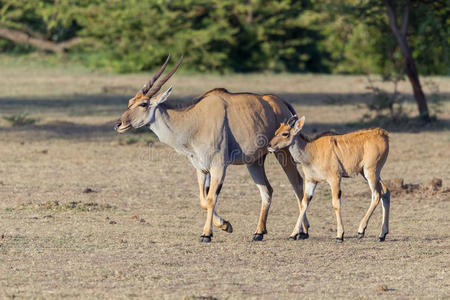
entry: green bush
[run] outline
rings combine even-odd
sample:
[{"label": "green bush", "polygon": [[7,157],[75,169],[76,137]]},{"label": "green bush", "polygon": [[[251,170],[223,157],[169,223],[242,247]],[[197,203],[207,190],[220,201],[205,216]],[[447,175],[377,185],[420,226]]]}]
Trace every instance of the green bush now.
[{"label": "green bush", "polygon": [[[185,55],[183,69],[204,72],[245,72],[266,71],[357,73],[389,73],[393,67],[392,60],[401,60],[396,42],[388,25],[385,10],[380,0],[345,0],[341,1],[321,0],[279,0],[275,1],[253,0],[55,0],[0,0],[0,26],[25,32],[35,37],[55,42],[66,41],[79,36],[83,42],[70,49],[69,57],[93,67],[109,69],[118,72],[131,72],[149,70],[158,67],[169,52],[174,56]],[[450,74],[448,16],[450,9],[439,1],[413,1],[409,31],[410,42],[420,74]],[[0,51],[22,54],[31,51],[33,47],[15,44],[0,38]]]}]

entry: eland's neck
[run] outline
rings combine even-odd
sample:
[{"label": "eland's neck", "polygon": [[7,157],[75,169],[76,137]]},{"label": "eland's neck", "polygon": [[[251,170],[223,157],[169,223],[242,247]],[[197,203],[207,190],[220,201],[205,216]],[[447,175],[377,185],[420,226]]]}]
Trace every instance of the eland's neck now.
[{"label": "eland's neck", "polygon": [[192,119],[185,115],[190,112],[184,111],[177,111],[173,109],[168,109],[161,107],[157,107],[155,113],[154,121],[150,123],[149,127],[158,137],[160,141],[170,146],[176,150],[180,152],[185,152],[183,151],[188,145],[188,141],[190,136],[191,128],[189,122],[185,122],[190,119]]}]

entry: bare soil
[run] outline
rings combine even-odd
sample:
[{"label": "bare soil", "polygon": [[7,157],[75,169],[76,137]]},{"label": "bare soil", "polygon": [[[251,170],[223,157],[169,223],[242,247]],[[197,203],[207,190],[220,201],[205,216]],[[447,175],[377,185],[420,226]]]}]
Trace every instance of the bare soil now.
[{"label": "bare soil", "polygon": [[[199,204],[195,172],[189,161],[161,143],[151,133],[138,133],[119,136],[112,130],[112,124],[126,107],[128,98],[148,79],[148,74],[122,75],[101,74],[79,68],[32,66],[0,59],[0,117],[26,112],[38,122],[30,126],[14,127],[5,120],[0,119],[0,298],[125,298],[212,299],[362,298],[450,298],[450,172],[450,78],[431,78],[439,84],[442,103],[438,123],[421,127],[390,127],[390,155],[381,175],[392,189],[390,231],[384,243],[375,242],[381,227],[381,208],[376,209],[363,240],[356,239],[358,225],[370,203],[369,188],[361,177],[343,180],[343,216],[346,240],[341,245],[334,242],[336,223],[327,184],[320,184],[309,211],[310,239],[301,241],[287,241],[298,215],[298,207],[287,179],[273,157],[268,158],[266,169],[275,193],[267,225],[269,233],[262,242],[251,242],[258,218],[260,203],[259,193],[244,166],[230,166],[217,208],[219,213],[233,224],[234,232],[229,234],[215,228],[212,244],[198,243],[205,216]],[[365,78],[357,76],[263,75],[215,76],[180,74],[172,81],[174,101],[187,101],[212,87],[225,87],[232,91],[268,92],[279,94],[292,103],[299,115],[306,115],[305,130],[310,133],[330,129],[348,131],[368,126],[358,121],[366,111]],[[409,96],[409,87],[406,82],[401,90]],[[411,102],[406,108],[413,111],[415,106]]]}]

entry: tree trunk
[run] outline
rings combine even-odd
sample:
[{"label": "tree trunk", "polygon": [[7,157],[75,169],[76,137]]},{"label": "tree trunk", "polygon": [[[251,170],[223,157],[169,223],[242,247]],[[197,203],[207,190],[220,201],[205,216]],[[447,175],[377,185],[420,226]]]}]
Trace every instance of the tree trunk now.
[{"label": "tree trunk", "polygon": [[430,120],[428,107],[427,103],[426,98],[423,92],[414,60],[406,37],[407,35],[408,20],[409,16],[410,3],[408,0],[405,7],[405,12],[403,16],[403,21],[401,31],[398,27],[397,23],[395,10],[389,0],[383,0],[387,10],[387,14],[389,18],[390,27],[399,45],[402,54],[404,58],[405,66],[405,71],[412,86],[414,95],[418,108],[421,119],[422,118],[426,121]]},{"label": "tree trunk", "polygon": [[46,40],[33,37],[27,34],[20,31],[0,27],[0,38],[7,39],[16,43],[22,43],[27,44],[42,50],[49,51],[61,54],[67,51],[68,48],[81,41],[78,37],[64,42],[58,43]]}]

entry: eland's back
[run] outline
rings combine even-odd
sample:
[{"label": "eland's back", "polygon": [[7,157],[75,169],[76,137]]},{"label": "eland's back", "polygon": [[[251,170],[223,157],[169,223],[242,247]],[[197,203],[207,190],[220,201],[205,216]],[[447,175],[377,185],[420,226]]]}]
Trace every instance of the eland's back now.
[{"label": "eland's back", "polygon": [[201,129],[197,133],[199,140],[214,140],[215,144],[220,143],[222,139],[226,139],[226,143],[229,162],[233,164],[251,163],[267,153],[267,147],[268,141],[272,138],[275,131],[283,121],[291,117],[295,112],[291,106],[280,98],[274,95],[261,95],[249,93],[231,93],[221,88],[212,90],[204,94],[198,102],[190,109],[198,111],[202,118],[202,124]]}]

